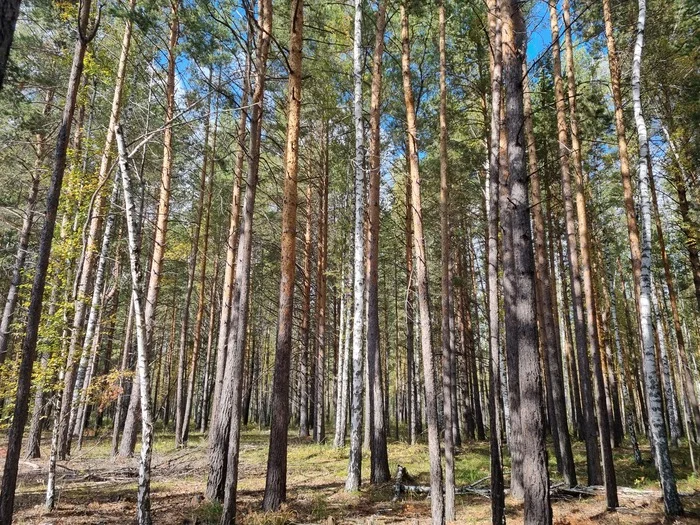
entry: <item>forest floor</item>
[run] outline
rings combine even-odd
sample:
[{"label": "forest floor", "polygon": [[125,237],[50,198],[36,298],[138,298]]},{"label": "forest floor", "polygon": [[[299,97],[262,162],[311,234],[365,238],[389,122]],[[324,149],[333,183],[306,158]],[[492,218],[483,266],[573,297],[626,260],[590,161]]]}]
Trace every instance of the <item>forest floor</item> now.
[{"label": "forest floor", "polygon": [[[269,433],[249,428],[242,436],[238,512],[240,525],[279,525],[295,523],[398,523],[429,524],[430,506],[425,496],[407,496],[393,503],[393,482],[375,487],[364,485],[360,493],[350,494],[343,491],[349,450],[338,450],[290,435],[288,462],[288,502],[278,513],[266,514],[259,511],[265,482],[265,471]],[[50,514],[43,511],[48,450],[44,447],[42,460],[22,460],[16,500],[16,524],[134,524],[138,459],[112,460],[109,456],[110,437],[90,437],[68,462],[59,462],[57,473],[58,496],[56,510]],[[553,501],[554,523],[558,525],[613,524],[700,523],[700,478],[692,474],[687,448],[673,451],[674,464],[687,515],[682,518],[664,520],[660,495],[648,449],[643,451],[646,462],[640,467],[635,465],[629,449],[616,449],[615,462],[619,486],[634,489],[620,493],[620,509],[607,513],[602,493],[594,497]],[[173,435],[160,433],[157,437],[153,461],[152,504],[154,523],[168,525],[216,523],[221,507],[203,500],[208,465],[206,439],[198,434],[191,436],[187,449],[175,449]],[[489,443],[464,443],[457,456],[456,475],[458,485],[470,485],[489,476]],[[421,483],[428,483],[427,447],[422,444],[411,446],[401,442],[391,442],[388,447],[392,476],[400,463]],[[490,500],[477,495],[457,496],[457,523],[490,523]],[[508,523],[522,523],[522,505],[507,498]],[[585,460],[582,443],[575,444],[576,463],[580,467],[579,480],[585,480]],[[369,459],[366,453],[363,460],[363,481],[368,479]],[[5,450],[0,445],[0,464],[4,461]],[[556,473],[553,459],[549,471]]]}]

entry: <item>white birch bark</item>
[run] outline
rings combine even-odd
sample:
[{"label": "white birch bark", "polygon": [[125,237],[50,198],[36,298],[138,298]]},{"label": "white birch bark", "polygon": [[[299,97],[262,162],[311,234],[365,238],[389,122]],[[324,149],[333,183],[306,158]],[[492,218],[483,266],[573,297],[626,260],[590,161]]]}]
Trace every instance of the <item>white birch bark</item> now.
[{"label": "white birch bark", "polygon": [[651,308],[652,287],[651,278],[651,230],[652,226],[648,166],[649,154],[648,135],[641,102],[641,65],[646,17],[646,0],[638,0],[639,7],[636,40],[634,50],[632,70],[632,82],[634,117],[637,130],[639,146],[638,174],[639,192],[642,223],[642,257],[640,313],[643,354],[643,366],[651,437],[655,461],[663,493],[665,511],[668,516],[682,514],[683,508],[677,491],[676,482],[670,457],[666,433],[658,371],[656,361]]},{"label": "white birch bark", "polygon": [[363,374],[363,343],[365,283],[364,252],[365,241],[364,236],[364,158],[365,154],[362,112],[362,52],[361,48],[362,26],[362,0],[355,0],[354,34],[353,41],[354,118],[355,132],[354,186],[355,206],[354,231],[353,283],[354,295],[353,299],[352,360],[352,389],[350,443],[348,474],[345,487],[346,491],[358,491],[361,481],[362,443]]},{"label": "white birch bark", "polygon": [[137,215],[137,211],[132,195],[127,154],[121,126],[117,126],[116,135],[119,157],[119,167],[121,175],[127,223],[129,255],[132,284],[132,295],[137,346],[137,367],[140,383],[142,434],[141,457],[139,469],[137,507],[138,525],[150,525],[152,521],[150,511],[150,472],[153,440],[153,430],[147,349],[146,330],[146,322],[144,308],[144,297],[143,274],[140,266]]}]

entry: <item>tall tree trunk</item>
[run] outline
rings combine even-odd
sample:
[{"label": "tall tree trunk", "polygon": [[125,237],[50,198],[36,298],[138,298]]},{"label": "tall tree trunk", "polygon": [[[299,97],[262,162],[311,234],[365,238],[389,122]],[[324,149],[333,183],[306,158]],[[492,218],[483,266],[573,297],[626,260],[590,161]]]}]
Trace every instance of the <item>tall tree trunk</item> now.
[{"label": "tall tree trunk", "polygon": [[47,274],[59,201],[66,165],[68,145],[84,63],[84,57],[88,44],[95,36],[97,25],[90,30],[89,23],[92,0],[84,0],[80,8],[78,25],[79,29],[75,44],[64,109],[57,136],[51,180],[47,196],[45,216],[39,245],[34,278],[27,315],[25,336],[18,373],[14,412],[9,431],[2,481],[0,488],[0,523],[12,524],[14,500],[23,431],[27,422],[33,364],[36,358],[36,350]]},{"label": "tall tree trunk", "polygon": [[581,268],[579,264],[576,222],[571,186],[569,145],[566,117],[566,106],[561,67],[558,20],[556,2],[549,0],[550,22],[553,41],[552,46],[557,122],[562,193],[565,211],[566,232],[573,308],[574,308],[574,329],[578,368],[582,402],[583,422],[581,426],[586,447],[588,485],[601,484],[604,479],[601,471],[593,391],[590,375],[590,368],[586,337],[583,291],[581,287]]},{"label": "tall tree trunk", "polygon": [[[343,275],[341,280],[343,288],[343,293],[341,300],[339,354],[339,363],[337,375],[338,387],[335,420],[335,426],[334,447],[339,448],[343,447],[345,443],[347,418],[347,406],[349,394],[348,390],[349,386],[348,376],[350,361],[351,332],[352,318],[350,311],[350,306],[352,302],[352,292],[350,284],[350,275],[349,271],[347,275]],[[343,273],[347,272],[343,262]]]},{"label": "tall tree trunk", "polygon": [[315,393],[316,416],[315,421],[314,440],[320,444],[325,442],[325,417],[324,402],[326,334],[327,306],[327,282],[326,278],[328,241],[328,187],[329,183],[328,146],[329,133],[327,121],[324,120],[321,127],[321,177],[319,189],[318,245],[317,277],[316,281],[317,285],[316,319],[317,335],[317,343]]},{"label": "tall tree trunk", "polygon": [[406,295],[405,306],[406,328],[406,372],[409,438],[410,445],[416,444],[420,422],[420,416],[418,412],[418,399],[415,373],[414,344],[414,334],[415,324],[413,258],[413,237],[412,220],[411,185],[410,176],[406,176],[406,185],[405,247],[406,257]]},{"label": "tall tree trunk", "polygon": [[217,343],[217,353],[215,379],[211,413],[213,419],[218,415],[217,407],[223,381],[227,354],[227,344],[230,328],[231,310],[233,305],[232,298],[236,258],[237,256],[236,249],[238,244],[240,221],[240,197],[244,165],[246,154],[246,131],[248,115],[247,107],[250,94],[251,58],[249,49],[247,49],[246,62],[240,106],[241,112],[237,135],[237,150],[233,184],[229,228],[227,240],[226,262],[222,295],[219,327]]},{"label": "tall tree trunk", "polygon": [[655,461],[661,484],[666,514],[672,516],[683,514],[683,508],[677,490],[675,477],[668,447],[659,379],[659,372],[657,367],[653,334],[651,304],[652,285],[651,280],[651,261],[652,257],[651,246],[651,209],[649,195],[649,182],[650,174],[648,170],[650,163],[647,130],[641,103],[641,65],[646,18],[646,0],[638,0],[639,7],[632,70],[632,84],[634,115],[639,141],[638,181],[642,223],[642,250],[640,314],[642,338],[644,380],[646,388],[651,438]]},{"label": "tall tree trunk", "polygon": [[300,393],[299,406],[299,437],[309,436],[309,389],[308,380],[309,346],[311,292],[311,256],[312,234],[312,186],[308,182],[306,193],[306,220],[304,240],[303,294],[301,330],[301,348],[299,368],[299,389]]},{"label": "tall tree trunk", "polygon": [[[176,447],[182,447],[185,443],[185,420],[188,416],[186,412],[186,385],[187,351],[190,332],[190,307],[192,294],[194,287],[199,249],[200,236],[202,228],[202,218],[204,214],[205,198],[207,184],[208,160],[209,150],[210,118],[208,114],[204,132],[204,152],[202,162],[202,168],[200,172],[200,184],[198,201],[196,209],[196,214],[191,243],[191,249],[188,260],[187,282],[182,312],[178,358],[178,367],[176,395],[175,434]],[[196,369],[196,359],[193,353],[192,360],[192,367]],[[211,110],[211,103],[208,99],[207,114]],[[211,69],[209,79],[211,83]]]},{"label": "tall tree trunk", "polygon": [[451,298],[450,287],[450,256],[448,156],[447,104],[445,4],[443,0],[438,2],[439,26],[439,135],[440,179],[440,228],[441,250],[441,331],[443,410],[444,429],[445,481],[444,518],[447,523],[455,520],[455,475],[454,454],[455,440],[454,433],[452,393],[451,355],[455,350],[451,344],[450,333]]},{"label": "tall tree trunk", "polygon": [[406,4],[401,2],[401,34],[402,52],[401,57],[404,98],[406,108],[407,130],[407,142],[409,157],[409,171],[411,182],[411,200],[413,211],[413,244],[420,319],[426,413],[430,470],[431,502],[432,525],[441,525],[445,522],[444,509],[443,478],[442,473],[438,423],[437,401],[431,335],[431,318],[428,282],[428,269],[423,230],[423,222],[421,198],[417,135],[416,113],[410,73],[410,43],[408,14]]},{"label": "tall tree trunk", "polygon": [[370,412],[367,416],[370,424],[371,478],[372,483],[384,483],[390,479],[386,438],[387,432],[384,416],[385,406],[382,394],[381,377],[382,370],[380,355],[378,267],[379,266],[380,190],[381,139],[380,131],[382,77],[382,66],[386,20],[386,0],[378,3],[372,74],[370,102],[369,178],[369,204],[368,208],[369,226],[368,275],[367,290],[368,308],[367,331],[367,353],[369,382],[367,386],[370,397]]},{"label": "tall tree trunk", "polygon": [[666,250],[665,241],[657,199],[654,178],[649,176],[649,186],[659,248],[664,270],[664,275],[667,287],[677,345],[679,371],[683,381],[683,399],[688,408],[688,415],[695,427],[696,431],[700,428],[700,409],[688,361],[685,340],[681,325],[677,294],[670,267],[670,262]]},{"label": "tall tree trunk", "polygon": [[523,72],[524,89],[527,91],[524,95],[525,129],[527,145],[529,173],[533,205],[532,210],[534,230],[535,260],[537,278],[536,282],[538,301],[541,305],[542,319],[541,328],[544,335],[545,357],[548,366],[545,367],[548,372],[547,383],[552,395],[554,418],[551,422],[553,438],[561,458],[559,469],[567,485],[571,487],[577,485],[575,468],[567,421],[561,351],[557,340],[558,325],[555,321],[552,300],[550,271],[546,253],[546,244],[539,169],[538,165],[528,79],[525,66]]},{"label": "tall tree trunk", "polygon": [[489,166],[487,201],[487,247],[489,354],[489,385],[491,394],[489,400],[491,503],[492,525],[501,525],[506,523],[503,473],[501,447],[501,428],[498,408],[501,396],[499,336],[498,271],[499,159],[502,58],[502,22],[500,4],[501,0],[488,0],[488,16],[490,47],[490,85],[491,101],[488,162]]},{"label": "tall tree trunk", "polygon": [[[199,295],[195,322],[193,348],[191,357],[187,389],[185,397],[184,412],[183,416],[181,442],[187,443],[189,433],[190,421],[194,399],[194,394],[197,368],[202,340],[202,329],[205,305],[205,294],[209,237],[209,232],[216,159],[216,146],[218,119],[218,99],[216,105],[217,113],[215,117],[210,156],[211,170],[206,195],[203,230],[204,235],[200,265],[199,286]],[[210,168],[206,163],[207,158],[205,154],[205,170],[201,173],[204,180],[204,172]],[[209,147],[205,137],[205,149]],[[202,191],[205,185],[202,181]]]},{"label": "tall tree trunk", "polygon": [[353,271],[353,300],[352,357],[350,423],[350,444],[348,474],[345,485],[345,491],[358,491],[361,483],[362,442],[363,366],[363,339],[365,312],[364,304],[365,296],[365,285],[364,252],[365,243],[364,220],[365,183],[364,162],[365,152],[362,107],[362,67],[363,63],[362,52],[362,0],[354,0],[353,66],[353,116],[355,135],[354,182],[354,196],[355,212],[354,216]]},{"label": "tall tree trunk", "polygon": [[287,445],[289,417],[289,381],[296,253],[297,178],[298,170],[298,149],[300,126],[302,71],[303,0],[294,0],[291,5],[290,46],[288,58],[289,70],[287,129],[285,149],[285,169],[282,216],[281,271],[278,328],[276,346],[272,396],[272,413],[265,493],[262,508],[268,511],[277,510],[282,502],[286,501]]},{"label": "tall tree trunk", "polygon": [[230,512],[229,522],[235,513],[238,460],[238,444],[240,429],[239,419],[241,402],[242,371],[248,313],[253,219],[259,172],[263,106],[267,64],[272,28],[272,0],[261,0],[259,4],[260,34],[257,58],[255,91],[253,92],[248,170],[240,231],[236,253],[235,269],[230,311],[231,315],[227,337],[223,376],[219,398],[213,400],[213,419],[209,439],[209,473],[207,482],[206,497],[213,500],[224,500],[224,492],[226,497],[223,516]]},{"label": "tall tree trunk", "polygon": [[524,494],[524,524],[547,524],[552,522],[542,401],[542,387],[540,373],[537,325],[535,311],[535,264],[530,223],[530,213],[528,193],[528,175],[525,162],[525,140],[523,136],[525,121],[523,102],[523,64],[525,53],[525,24],[517,0],[508,0],[503,27],[503,80],[506,93],[505,108],[508,143],[508,156],[511,218],[514,280],[518,290],[513,295],[518,325],[517,341],[519,358],[519,383],[520,387]]},{"label": "tall tree trunk", "polygon": [[122,129],[118,126],[116,130],[116,135],[119,157],[119,166],[121,174],[127,223],[128,239],[132,285],[132,295],[137,345],[137,367],[140,383],[142,434],[141,454],[139,470],[137,498],[137,516],[139,525],[148,525],[152,524],[150,504],[150,490],[151,462],[153,442],[153,426],[151,408],[147,338],[145,313],[143,307],[143,275],[140,265],[140,251],[138,237],[137,211],[131,187],[131,177],[129,171],[128,155],[126,149]]},{"label": "tall tree trunk", "polygon": [[[152,347],[153,331],[155,324],[156,309],[163,270],[169,214],[171,186],[173,166],[173,123],[175,108],[175,74],[179,28],[179,0],[170,0],[171,13],[168,45],[167,49],[168,61],[165,91],[166,95],[163,152],[159,197],[154,236],[154,242],[144,308],[147,348],[148,355]],[[133,455],[138,425],[140,394],[140,374],[137,374],[133,384],[130,401],[119,451],[119,456],[126,457]]]},{"label": "tall tree trunk", "polygon": [[609,437],[611,433],[605,394],[605,387],[597,319],[597,308],[592,274],[593,270],[590,251],[590,236],[586,208],[582,154],[578,128],[578,119],[576,110],[577,94],[569,0],[563,0],[563,18],[565,26],[565,42],[569,103],[569,120],[571,131],[571,146],[574,160],[576,207],[581,260],[581,275],[583,279],[587,334],[593,363],[594,391],[598,429],[600,441],[607,505],[610,510],[618,507],[617,487],[612,448]]}]

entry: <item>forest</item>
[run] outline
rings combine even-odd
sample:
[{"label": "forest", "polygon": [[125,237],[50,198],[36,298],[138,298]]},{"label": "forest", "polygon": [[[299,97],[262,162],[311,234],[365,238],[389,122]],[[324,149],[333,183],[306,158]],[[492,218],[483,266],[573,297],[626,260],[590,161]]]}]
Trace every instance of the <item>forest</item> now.
[{"label": "forest", "polygon": [[521,523],[528,524],[697,523],[700,519],[700,180],[700,4],[691,0],[0,0],[0,300],[5,301],[0,326],[0,523],[266,524],[319,523]]}]

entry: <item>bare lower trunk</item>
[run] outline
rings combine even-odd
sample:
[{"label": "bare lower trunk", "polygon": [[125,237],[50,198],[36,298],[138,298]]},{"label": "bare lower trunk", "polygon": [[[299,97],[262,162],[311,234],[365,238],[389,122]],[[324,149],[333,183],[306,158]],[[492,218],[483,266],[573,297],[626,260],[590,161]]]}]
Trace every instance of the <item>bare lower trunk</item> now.
[{"label": "bare lower trunk", "polygon": [[542,401],[542,388],[539,362],[537,325],[535,311],[535,263],[531,230],[528,191],[528,176],[525,161],[524,119],[522,74],[525,51],[525,24],[517,0],[509,0],[503,27],[503,76],[506,93],[506,124],[508,140],[508,161],[510,176],[510,189],[509,204],[511,212],[514,282],[517,286],[517,292],[513,294],[518,325],[517,344],[518,348],[521,412],[524,494],[524,524],[547,524],[552,522]]},{"label": "bare lower trunk", "polygon": [[304,4],[303,0],[294,0],[291,5],[290,49],[288,58],[289,70],[287,132],[286,137],[284,191],[282,216],[281,271],[278,328],[276,346],[272,396],[272,412],[265,492],[262,507],[265,511],[276,511],[286,499],[287,465],[287,447],[289,416],[289,384],[296,250],[297,179],[298,169],[298,145],[299,141],[302,79],[302,60],[303,10]]},{"label": "bare lower trunk", "polygon": [[364,189],[365,183],[364,162],[365,152],[362,116],[362,53],[361,49],[362,31],[362,0],[355,0],[353,46],[353,115],[355,135],[354,180],[354,198],[355,212],[354,216],[353,269],[353,310],[352,349],[350,427],[350,447],[347,479],[345,485],[345,491],[358,491],[361,483],[362,441],[362,396],[364,379],[363,374],[363,332],[365,313],[364,302],[365,296],[364,239]]},{"label": "bare lower trunk", "polygon": [[121,127],[117,127],[116,136],[119,155],[119,166],[121,174],[127,224],[130,265],[132,285],[132,295],[137,345],[137,368],[140,385],[142,432],[141,454],[139,470],[137,498],[137,516],[139,525],[148,525],[152,524],[150,504],[150,489],[151,461],[153,441],[153,425],[151,411],[151,399],[145,315],[143,307],[143,276],[140,265],[140,252],[138,238],[138,228],[137,211],[132,194],[128,158]]},{"label": "bare lower trunk", "polygon": [[251,120],[249,169],[247,177],[240,232],[236,254],[235,270],[231,303],[231,317],[225,346],[227,350],[224,362],[224,370],[219,399],[213,399],[213,419],[209,437],[209,470],[206,492],[207,499],[223,501],[225,492],[227,500],[223,516],[230,512],[229,521],[235,513],[236,490],[238,461],[238,440],[242,374],[243,349],[245,345],[252,245],[253,218],[258,180],[265,80],[272,25],[272,0],[262,0],[259,8],[261,31],[257,59],[257,72],[255,88],[252,100],[252,116]]},{"label": "bare lower trunk", "polygon": [[552,47],[553,57],[560,168],[562,183],[561,182],[565,213],[566,231],[572,298],[574,313],[574,329],[579,381],[581,390],[583,421],[581,428],[586,446],[588,484],[601,484],[603,480],[600,464],[600,457],[593,391],[590,374],[590,366],[586,338],[586,331],[584,315],[584,299],[581,284],[581,269],[578,257],[578,245],[576,227],[576,221],[571,183],[569,145],[566,117],[566,106],[561,68],[559,40],[559,29],[556,2],[549,2],[551,32],[554,40]]},{"label": "bare lower trunk", "polygon": [[413,209],[413,243],[419,306],[424,379],[426,420],[428,429],[428,442],[430,469],[431,504],[432,525],[441,525],[445,522],[443,484],[438,424],[437,395],[435,384],[434,367],[431,336],[431,317],[428,284],[428,270],[423,228],[419,165],[415,106],[411,83],[410,68],[410,47],[408,15],[406,5],[401,3],[402,76],[407,124],[407,140],[409,159],[409,172],[411,180],[411,201]]},{"label": "bare lower trunk", "polygon": [[683,514],[683,508],[677,490],[675,478],[669,452],[664,420],[660,386],[654,346],[651,305],[652,296],[651,269],[651,210],[649,194],[649,148],[646,124],[642,110],[640,76],[646,17],[646,0],[638,0],[639,9],[632,72],[632,83],[634,114],[639,140],[639,160],[638,167],[639,189],[642,224],[641,285],[640,317],[642,330],[643,366],[649,417],[650,430],[655,461],[661,484],[666,514],[672,516]]},{"label": "bare lower trunk", "polygon": [[386,2],[382,1],[378,4],[372,75],[370,110],[369,173],[369,195],[368,214],[369,220],[367,297],[368,301],[367,337],[368,383],[367,387],[370,397],[370,410],[368,416],[370,431],[371,470],[370,477],[371,483],[384,483],[390,479],[386,438],[387,432],[384,415],[385,404],[382,396],[379,318],[379,287],[378,280],[380,212],[379,200],[380,196],[380,157],[381,153],[380,130],[381,97],[382,81],[382,62],[384,50],[384,36],[386,21]]},{"label": "bare lower trunk", "polygon": [[306,223],[304,241],[303,295],[301,330],[301,348],[299,370],[299,433],[301,437],[309,436],[309,390],[308,379],[310,315],[311,283],[311,240],[312,234],[311,227],[312,221],[311,217],[312,209],[312,192],[311,185],[309,182],[306,193]]}]

